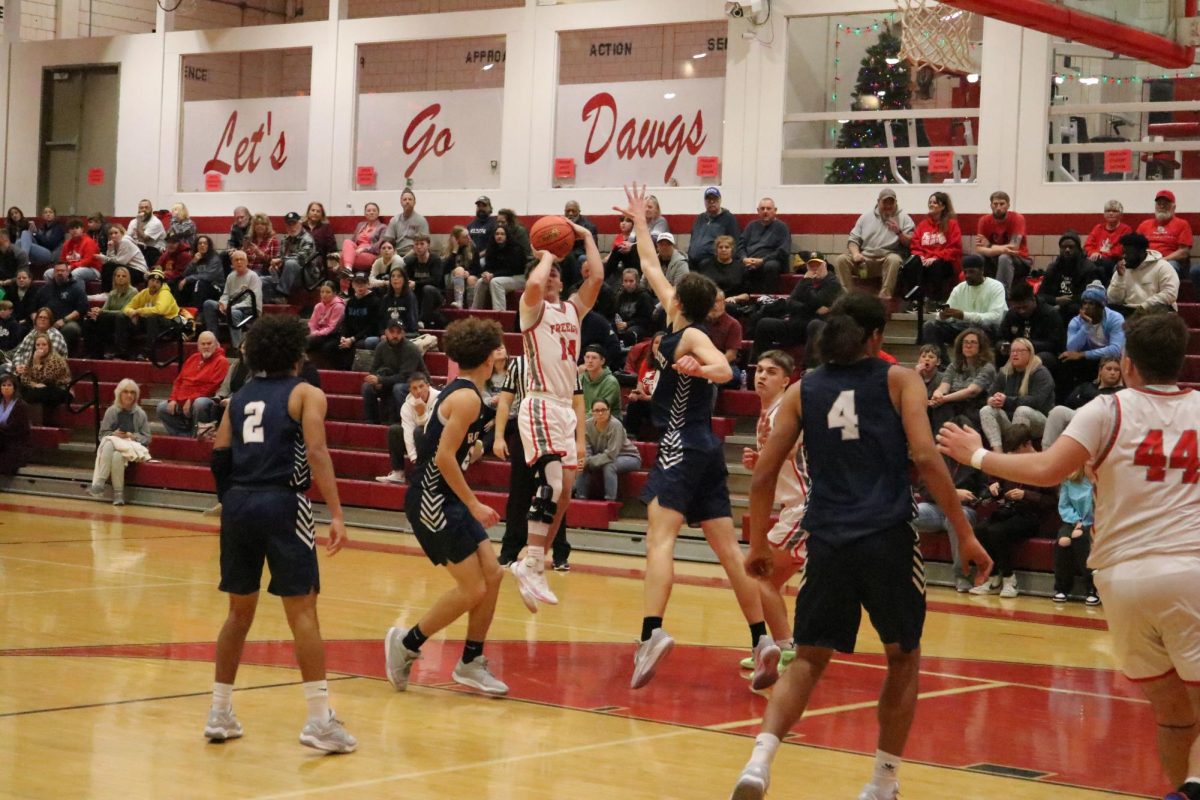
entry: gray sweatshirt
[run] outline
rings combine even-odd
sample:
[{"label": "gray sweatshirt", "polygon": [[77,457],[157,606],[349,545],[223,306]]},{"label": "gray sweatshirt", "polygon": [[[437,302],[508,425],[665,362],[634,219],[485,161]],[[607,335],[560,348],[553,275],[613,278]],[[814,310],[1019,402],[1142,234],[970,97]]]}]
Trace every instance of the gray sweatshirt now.
[{"label": "gray sweatshirt", "polygon": [[151,434],[147,413],[139,406],[135,405],[131,411],[125,411],[115,404],[107,409],[101,423],[100,434],[101,438],[110,435],[119,430],[130,433],[133,440],[143,445],[149,445]]},{"label": "gray sweatshirt", "polygon": [[590,419],[586,422],[585,433],[587,456],[584,464],[590,468],[598,468],[615,461],[619,455],[630,455],[641,458],[635,444],[629,440],[621,421],[611,416],[607,427],[602,431],[597,428],[594,420]]}]

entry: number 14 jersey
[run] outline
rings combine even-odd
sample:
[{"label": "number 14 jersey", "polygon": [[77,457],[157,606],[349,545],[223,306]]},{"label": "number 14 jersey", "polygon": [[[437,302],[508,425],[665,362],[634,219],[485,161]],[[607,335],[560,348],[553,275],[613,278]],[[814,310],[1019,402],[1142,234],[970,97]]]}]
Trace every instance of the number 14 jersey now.
[{"label": "number 14 jersey", "polygon": [[[573,301],[557,302],[542,301],[541,308],[532,324],[526,325],[522,318],[522,331],[524,350],[527,361],[527,393],[550,395],[570,405],[576,389],[578,374],[577,362],[580,338],[580,321],[577,308]],[[528,312],[522,308],[522,317]]]},{"label": "number 14 jersey", "polygon": [[1200,455],[1197,437],[1200,426],[1200,393],[1186,389],[1145,389],[1129,389],[1097,398],[1079,410],[1063,433],[1083,445],[1091,455],[1090,465],[1095,474],[1095,537],[1088,566],[1097,569],[1149,555],[1200,554]]}]

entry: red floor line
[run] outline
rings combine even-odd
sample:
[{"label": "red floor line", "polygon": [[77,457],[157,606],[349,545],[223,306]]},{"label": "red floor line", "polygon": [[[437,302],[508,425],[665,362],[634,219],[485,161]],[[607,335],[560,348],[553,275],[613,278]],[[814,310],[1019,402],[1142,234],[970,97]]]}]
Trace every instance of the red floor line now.
[{"label": "red floor line", "polygon": [[[930,612],[986,618],[999,619],[1093,630],[1107,630],[1107,623],[1102,618],[1080,617],[1051,613],[967,605],[929,600],[926,607]],[[130,516],[115,512],[50,509],[26,504],[0,503],[0,511],[14,511],[74,519],[116,521],[192,532],[219,533],[219,525],[208,523],[194,523],[178,520],[165,520]],[[411,545],[351,540],[346,545],[347,549],[412,556],[424,556],[423,550]],[[574,564],[571,571],[587,574],[638,580],[644,579],[644,569],[582,564]],[[708,588],[732,588],[726,578],[676,574],[675,584]],[[795,589],[787,586],[785,593],[795,595]],[[317,541],[323,545],[327,540],[320,536]]]}]

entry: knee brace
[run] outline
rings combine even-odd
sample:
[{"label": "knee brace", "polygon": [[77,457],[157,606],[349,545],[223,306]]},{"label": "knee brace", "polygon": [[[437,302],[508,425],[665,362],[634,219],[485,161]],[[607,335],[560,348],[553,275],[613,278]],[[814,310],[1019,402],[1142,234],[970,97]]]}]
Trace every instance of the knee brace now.
[{"label": "knee brace", "polygon": [[558,456],[541,458],[534,466],[535,489],[528,516],[529,521],[551,524],[557,511],[557,505],[562,493],[563,473],[561,461]]}]

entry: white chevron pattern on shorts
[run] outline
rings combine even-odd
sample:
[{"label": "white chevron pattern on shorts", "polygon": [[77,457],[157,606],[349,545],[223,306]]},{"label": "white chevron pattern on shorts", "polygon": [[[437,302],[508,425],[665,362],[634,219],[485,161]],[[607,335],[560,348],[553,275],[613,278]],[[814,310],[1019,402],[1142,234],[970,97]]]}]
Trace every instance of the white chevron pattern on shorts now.
[{"label": "white chevron pattern on shorts", "polygon": [[926,576],[924,563],[920,548],[920,544],[919,537],[914,530],[914,543],[912,579],[914,585],[923,596],[926,592]]},{"label": "white chevron pattern on shorts", "polygon": [[432,531],[441,531],[446,525],[446,520],[444,512],[444,497],[441,493],[433,490],[441,481],[441,473],[434,463],[430,461],[421,482],[419,518],[423,526]]},{"label": "white chevron pattern on shorts", "polygon": [[310,484],[311,476],[310,468],[307,457],[307,451],[302,432],[298,432],[293,451],[293,463],[292,484],[293,488],[305,488]]},{"label": "white chevron pattern on shorts", "polygon": [[310,550],[315,548],[315,528],[310,499],[305,494],[297,494],[298,504],[297,511],[295,533]]}]

